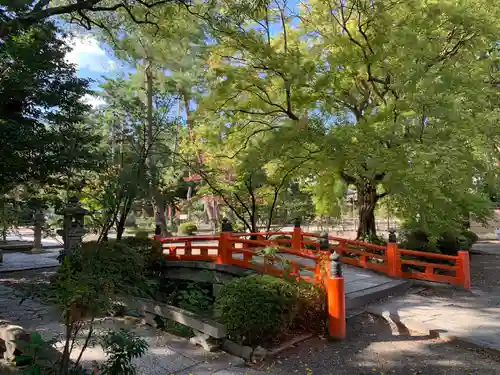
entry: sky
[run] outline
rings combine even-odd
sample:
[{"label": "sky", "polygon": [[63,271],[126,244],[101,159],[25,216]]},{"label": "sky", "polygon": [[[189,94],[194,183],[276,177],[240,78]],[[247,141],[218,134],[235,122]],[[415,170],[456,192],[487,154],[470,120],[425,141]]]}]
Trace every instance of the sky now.
[{"label": "sky", "polygon": [[[121,73],[128,70],[116,59],[106,51],[97,39],[91,36],[80,36],[74,37],[67,41],[72,50],[66,56],[66,60],[76,66],[78,76],[82,78],[92,79],[91,89],[98,91],[100,85],[103,81],[103,77],[107,77],[112,78],[117,76]],[[86,95],[84,99],[86,103],[90,104],[94,107],[104,104],[104,100],[94,95]]]},{"label": "sky", "polygon": [[[66,41],[73,49],[66,56],[67,61],[76,65],[77,75],[82,78],[92,79],[91,87],[95,92],[100,90],[99,86],[104,81],[103,77],[114,78],[124,73],[132,73],[133,71],[113,56],[111,52],[96,38],[90,34],[77,34]],[[86,95],[85,102],[95,107],[104,104],[104,100],[97,95]],[[298,4],[298,0],[288,0],[288,7],[295,9]]]}]

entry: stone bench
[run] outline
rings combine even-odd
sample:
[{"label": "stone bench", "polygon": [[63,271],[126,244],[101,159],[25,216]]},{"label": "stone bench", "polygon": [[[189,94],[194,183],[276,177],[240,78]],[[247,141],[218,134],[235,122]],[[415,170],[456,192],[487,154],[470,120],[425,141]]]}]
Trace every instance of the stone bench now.
[{"label": "stone bench", "polygon": [[135,309],[145,316],[146,323],[151,325],[157,327],[155,316],[171,320],[192,328],[195,336],[190,339],[190,343],[202,346],[206,351],[211,351],[219,347],[221,342],[226,336],[227,332],[225,326],[219,323],[207,318],[186,310],[159,302],[142,298],[132,298],[128,297],[123,301],[127,306]]}]

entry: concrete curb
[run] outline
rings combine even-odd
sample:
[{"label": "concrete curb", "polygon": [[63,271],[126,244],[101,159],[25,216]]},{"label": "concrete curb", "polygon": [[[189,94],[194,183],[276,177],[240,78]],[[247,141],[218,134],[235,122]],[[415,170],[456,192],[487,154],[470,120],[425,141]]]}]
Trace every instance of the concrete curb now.
[{"label": "concrete curb", "polygon": [[59,265],[49,265],[47,266],[38,266],[31,267],[2,270],[0,268],[0,275],[3,274],[7,274],[17,272],[25,271],[40,270],[44,270],[44,271],[52,269],[55,271],[59,268]]}]

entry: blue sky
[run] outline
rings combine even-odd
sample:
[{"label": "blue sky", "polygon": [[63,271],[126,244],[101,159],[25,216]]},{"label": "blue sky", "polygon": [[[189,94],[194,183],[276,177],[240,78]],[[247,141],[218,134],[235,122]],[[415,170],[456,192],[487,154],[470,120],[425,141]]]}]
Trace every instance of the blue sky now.
[{"label": "blue sky", "polygon": [[[66,57],[68,61],[76,65],[78,77],[91,79],[93,81],[91,86],[93,90],[99,91],[99,85],[104,81],[103,77],[108,77],[113,78],[125,73],[134,72],[131,68],[113,56],[109,49],[90,34],[78,34],[67,41],[73,49]],[[103,104],[103,100],[97,96],[88,95],[84,100],[89,104],[96,106]],[[297,11],[298,0],[288,0],[288,7]]]},{"label": "blue sky", "polygon": [[[80,35],[68,40],[68,44],[73,48],[66,56],[67,61],[76,65],[78,77],[87,78],[93,80],[92,85],[92,89],[99,90],[99,86],[103,81],[103,77],[115,77],[123,73],[131,72],[130,68],[123,65],[123,63],[113,57],[98,40],[90,35]],[[99,97],[90,95],[85,98],[86,102],[96,107],[103,102]]]}]

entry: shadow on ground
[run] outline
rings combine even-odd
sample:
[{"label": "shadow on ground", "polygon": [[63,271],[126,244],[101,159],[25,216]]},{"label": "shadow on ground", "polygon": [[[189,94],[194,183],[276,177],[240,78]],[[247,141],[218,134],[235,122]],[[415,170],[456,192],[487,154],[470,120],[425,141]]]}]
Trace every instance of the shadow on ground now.
[{"label": "shadow on ground", "polygon": [[350,320],[348,324],[348,337],[346,341],[340,342],[333,342],[316,338],[307,341],[275,358],[255,367],[255,369],[278,375],[292,374],[305,375],[372,375],[392,374],[411,375],[415,374],[430,375],[479,375],[500,374],[500,364],[495,357],[483,352],[470,350],[429,336],[424,336],[416,334],[412,335],[403,328],[399,336],[394,336],[391,327],[382,319],[369,314],[362,314]]}]

